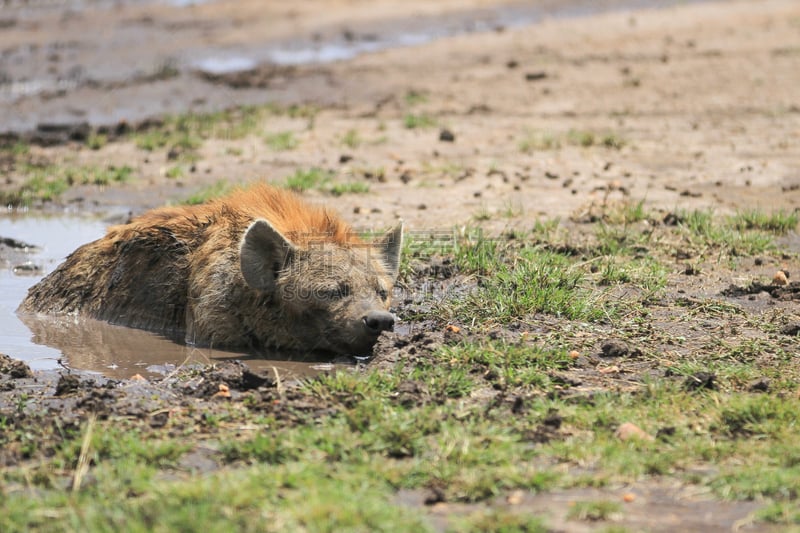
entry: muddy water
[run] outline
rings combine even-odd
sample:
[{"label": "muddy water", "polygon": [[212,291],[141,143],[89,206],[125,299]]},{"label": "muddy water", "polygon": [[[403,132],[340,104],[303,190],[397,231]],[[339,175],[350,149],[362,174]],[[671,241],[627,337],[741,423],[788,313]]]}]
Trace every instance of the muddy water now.
[{"label": "muddy water", "polygon": [[[0,244],[0,352],[24,361],[35,370],[55,369],[60,366],[97,373],[116,378],[126,378],[138,374],[145,376],[167,375],[178,366],[195,363],[205,364],[228,359],[239,359],[255,370],[280,373],[282,379],[293,379],[314,374],[333,367],[330,363],[303,356],[283,354],[258,355],[187,346],[148,332],[117,326],[94,320],[75,317],[19,316],[14,312],[30,287],[59,264],[74,249],[103,235],[107,224],[95,218],[61,217],[48,218],[21,216],[0,216],[0,239],[14,239],[14,245]],[[19,247],[20,242],[35,245],[29,248]]]}]

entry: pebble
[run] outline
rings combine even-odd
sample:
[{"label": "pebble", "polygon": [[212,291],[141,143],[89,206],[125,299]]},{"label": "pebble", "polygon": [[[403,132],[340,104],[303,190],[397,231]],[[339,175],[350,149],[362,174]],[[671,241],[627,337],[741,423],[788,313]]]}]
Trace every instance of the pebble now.
[{"label": "pebble", "polygon": [[635,424],[627,422],[620,425],[615,435],[622,441],[627,441],[632,439],[636,439],[649,442],[654,441],[654,437],[646,432]]}]

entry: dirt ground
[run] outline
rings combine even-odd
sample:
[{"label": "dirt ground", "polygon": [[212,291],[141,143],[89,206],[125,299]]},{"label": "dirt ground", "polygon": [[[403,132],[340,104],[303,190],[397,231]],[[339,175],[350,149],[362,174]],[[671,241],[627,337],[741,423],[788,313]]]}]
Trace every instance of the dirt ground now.
[{"label": "dirt ground", "polygon": [[[136,178],[122,184],[74,186],[54,201],[33,205],[32,212],[138,212],[184,198],[221,180],[243,184],[263,179],[280,183],[299,168],[327,168],[340,180],[369,184],[369,193],[335,197],[313,189],[305,195],[334,207],[357,228],[386,228],[402,217],[410,231],[421,235],[460,226],[478,226],[495,235],[509,228],[531,229],[537,221],[558,219],[577,236],[608,202],[631,200],[662,217],[681,209],[710,208],[721,215],[750,208],[800,210],[800,5],[792,0],[708,2],[653,9],[614,11],[575,18],[547,17],[535,24],[452,36],[414,47],[391,48],[339,62],[278,67],[263,62],[243,72],[217,73],[182,67],[173,72],[154,60],[182,50],[253,49],[253,43],[310,36],[370,40],[369,29],[413,25],[407,13],[440,18],[498,6],[494,1],[391,3],[338,2],[266,3],[255,1],[204,3],[187,9],[134,5],[93,15],[84,13],[20,14],[0,32],[0,48],[10,61],[6,76],[13,80],[37,77],[33,65],[51,64],[50,77],[74,84],[0,102],[8,138],[33,140],[29,155],[59,165],[130,165]],[[224,409],[212,397],[224,381],[235,399],[256,394],[259,407],[278,413],[275,394],[299,411],[325,417],[328,407],[307,394],[283,390],[267,370],[253,371],[236,363],[179,371],[160,380],[115,380],[66,372],[31,373],[23,363],[0,359],[0,410],[11,413],[21,390],[29,396],[24,423],[45,425],[52,411],[76,423],[90,411],[136,418],[156,428],[170,405],[200,398],[204,410]],[[800,241],[792,234],[779,240],[785,256],[774,261],[748,260],[734,273],[711,261],[698,266],[703,276],[673,275],[663,305],[654,310],[657,324],[670,323],[669,335],[688,339],[678,348],[665,336],[647,352],[669,351],[671,358],[701,348],[713,335],[755,336],[745,315],[735,324],[726,316],[698,324],[677,321],[689,302],[719,296],[733,284],[730,297],[753,313],[773,313],[786,338],[797,334],[799,289],[795,281],[779,294],[745,290],[750,279],[769,279],[778,268],[799,272]],[[260,136],[204,139],[195,161],[182,164],[164,150],[144,151],[126,134],[114,139],[115,123],[134,130],[157,99],[156,112],[177,111],[182,104],[199,111],[250,103],[313,104],[313,117],[275,113],[262,133],[291,132],[298,144],[291,150],[271,149]],[[639,501],[622,524],[634,529],[723,531],[745,526],[759,502],[719,503],[683,487],[644,482],[636,486],[521,496],[519,504],[532,511],[561,508],[564,517],[571,501],[597,494],[637,493]],[[598,359],[617,334],[601,326],[579,349],[593,355],[560,377],[573,394],[641,387],[641,377],[653,371],[649,361],[625,360],[624,372],[608,373]],[[390,370],[451,341],[438,325],[411,322],[379,343],[373,366]],[[80,28],[89,16],[98,28],[127,22],[153,49],[142,55],[122,37],[106,55]],[[426,494],[411,491],[397,494],[399,504],[423,507],[435,519],[465,512],[458,504],[425,504]],[[109,127],[110,142],[93,151],[83,141],[82,122]],[[135,65],[143,74],[134,81],[116,82],[115,60]],[[20,169],[3,169],[4,188],[13,189],[26,179]],[[34,126],[41,116],[72,126],[55,132]],[[219,468],[212,457],[192,457],[193,469]],[[576,531],[600,526],[555,521],[552,525]],[[421,290],[432,270],[420,269],[411,284]],[[431,124],[409,128],[408,115],[433,118]],[[412,317],[413,298],[398,304],[398,314]],[[0,453],[8,466],[25,459]],[[520,333],[511,329],[497,333],[518,338]],[[342,140],[350,131],[360,142]]]}]

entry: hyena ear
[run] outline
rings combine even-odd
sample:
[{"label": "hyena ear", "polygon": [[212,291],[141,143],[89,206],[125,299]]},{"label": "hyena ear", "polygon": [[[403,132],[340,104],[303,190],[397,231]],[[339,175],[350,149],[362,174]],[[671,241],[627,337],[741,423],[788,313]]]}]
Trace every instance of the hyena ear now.
[{"label": "hyena ear", "polygon": [[401,221],[396,227],[388,231],[384,236],[377,244],[380,251],[382,260],[393,280],[396,280],[399,273],[400,259],[403,240],[403,222]]},{"label": "hyena ear", "polygon": [[240,248],[240,268],[246,283],[252,288],[263,291],[274,289],[278,271],[284,268],[292,259],[295,249],[294,245],[288,240],[266,220],[260,219],[252,223],[245,232]]}]

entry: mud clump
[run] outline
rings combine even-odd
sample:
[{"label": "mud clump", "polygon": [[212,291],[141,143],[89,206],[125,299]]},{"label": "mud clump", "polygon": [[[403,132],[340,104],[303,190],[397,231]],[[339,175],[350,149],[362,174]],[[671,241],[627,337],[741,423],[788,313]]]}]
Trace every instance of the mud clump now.
[{"label": "mud clump", "polygon": [[240,361],[227,361],[209,367],[196,378],[180,384],[180,392],[186,395],[202,398],[211,398],[218,394],[222,385],[234,390],[243,392],[261,388],[274,388],[277,384],[275,378],[252,370]]},{"label": "mud clump", "polygon": [[687,377],[684,383],[684,387],[687,391],[710,390],[716,390],[717,387],[716,382],[716,375],[709,372],[704,372],[700,371]]},{"label": "mud clump", "polygon": [[758,281],[754,281],[750,285],[742,287],[732,284],[726,289],[721,292],[722,296],[737,298],[742,297],[755,297],[755,295],[762,293],[767,293],[773,298],[780,301],[800,301],[800,281],[794,281],[785,285],[767,284]]},{"label": "mud clump", "polygon": [[394,332],[384,332],[379,338],[373,349],[373,357],[369,363],[371,367],[387,371],[391,371],[399,365],[412,367],[417,361],[426,358],[444,344],[446,344],[445,333],[438,331],[421,331],[410,336],[402,336]]},{"label": "mud clump", "polygon": [[63,374],[58,380],[54,394],[55,396],[60,397],[68,395],[77,392],[81,387],[81,383],[78,377],[72,374]]},{"label": "mud clump", "polygon": [[6,376],[11,379],[33,378],[33,374],[29,366],[19,360],[15,360],[4,354],[0,354],[0,375]]},{"label": "mud clump", "polygon": [[641,355],[641,350],[636,348],[632,348],[623,342],[615,340],[608,340],[602,344],[600,356],[606,358],[636,357]]}]

